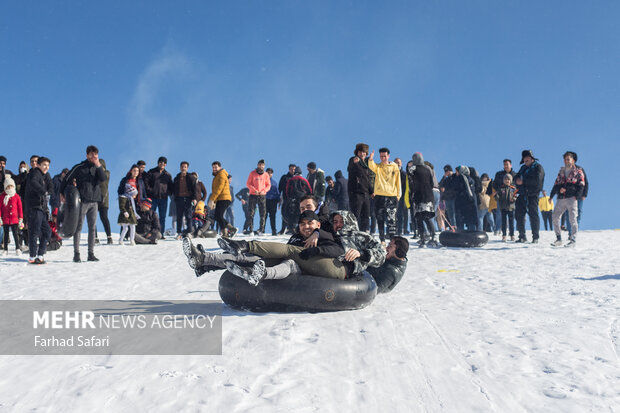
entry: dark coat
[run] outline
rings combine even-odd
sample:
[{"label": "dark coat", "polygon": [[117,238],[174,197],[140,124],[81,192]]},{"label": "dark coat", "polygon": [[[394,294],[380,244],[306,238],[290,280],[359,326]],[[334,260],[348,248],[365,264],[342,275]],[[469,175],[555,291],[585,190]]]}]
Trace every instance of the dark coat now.
[{"label": "dark coat", "polygon": [[[356,156],[354,156],[349,159],[348,166],[348,190],[349,196],[354,193],[371,194],[374,192],[374,183],[371,178],[370,171],[365,160],[361,160]],[[355,162],[354,159],[358,159],[359,161]]]},{"label": "dark coat", "polygon": [[341,189],[337,198],[338,209],[343,210],[348,210],[349,208],[348,184],[348,180],[344,177],[342,172],[339,170],[336,171],[334,176],[335,180],[335,184],[340,186]]},{"label": "dark coat", "polygon": [[28,210],[35,209],[46,212],[48,211],[47,204],[47,195],[53,193],[53,186],[52,179],[49,173],[44,175],[39,168],[33,168],[28,174],[26,186],[26,204]]},{"label": "dark coat", "polygon": [[529,167],[523,165],[515,176],[515,181],[518,177],[522,179],[523,183],[522,185],[517,185],[517,188],[522,196],[534,196],[538,197],[539,193],[543,189],[545,174],[543,167],[538,161],[536,161]]},{"label": "dark coat", "polygon": [[141,210],[139,214],[141,218],[138,222],[136,230],[138,234],[144,236],[148,234],[152,234],[155,230],[161,232],[161,228],[159,218],[157,212],[152,209],[147,210],[149,211]]},{"label": "dark coat", "polygon": [[[454,189],[456,193],[455,202],[455,207],[458,213],[464,217],[464,222],[468,224],[477,224],[477,205],[476,201],[474,180],[470,177],[465,175],[460,175],[458,176],[454,175]],[[468,192],[467,185],[470,187]]]},{"label": "dark coat", "polygon": [[288,180],[286,190],[285,189],[287,199],[291,199],[300,200],[303,196],[313,193],[309,183],[302,175],[297,175],[292,178]]},{"label": "dark coat", "polygon": [[455,175],[453,174],[449,176],[443,176],[439,183],[439,187],[445,189],[441,194],[441,200],[448,201],[456,199],[456,193],[454,185],[454,181]]},{"label": "dark coat", "polygon": [[[331,233],[323,230],[324,229],[319,229],[319,238],[317,243],[317,247],[313,247],[308,249],[316,249],[316,250],[320,256],[332,258],[336,258],[345,253],[342,246],[337,243]],[[303,247],[305,240],[299,232],[294,233],[287,243],[291,245]]]},{"label": "dark coat", "polygon": [[423,164],[410,167],[407,174],[409,180],[410,196],[410,204],[419,203],[423,203],[434,202],[433,185],[434,187],[433,175],[431,169]]},{"label": "dark coat", "polygon": [[205,186],[203,182],[199,180],[198,180],[196,184],[197,195],[198,197],[197,201],[206,201],[207,195],[207,191]]},{"label": "dark coat", "polygon": [[144,179],[147,195],[149,198],[156,199],[164,199],[173,194],[173,182],[171,174],[166,170],[161,171],[156,167],[148,171]]},{"label": "dark coat", "polygon": [[100,185],[106,178],[105,171],[103,166],[96,167],[95,164],[85,159],[84,161],[74,166],[66,176],[61,185],[60,192],[63,193],[67,185],[71,185],[75,179],[77,187],[80,194],[81,203],[101,202],[103,198]]},{"label": "dark coat", "polygon": [[278,184],[278,190],[284,199],[286,196],[285,191],[286,193],[286,187],[288,180],[294,176],[294,175],[289,172],[281,177]]},{"label": "dark coat", "polygon": [[[61,204],[60,195],[60,189],[62,185],[63,178],[62,178],[61,174],[57,174],[52,178],[53,186],[53,191],[50,195],[50,205],[52,209],[59,208]],[[25,182],[24,187],[25,189]]]},{"label": "dark coat", "polygon": [[377,285],[377,293],[386,293],[392,291],[395,286],[400,282],[407,268],[407,260],[402,261],[396,258],[391,258],[386,260],[384,264],[379,267],[368,267],[367,270],[373,277]]},{"label": "dark coat", "polygon": [[[191,199],[198,200],[199,196],[197,189],[196,180],[191,174],[187,173],[185,177],[187,189],[190,194],[189,196]],[[173,187],[173,194],[177,197],[179,196],[180,186],[180,181],[182,178],[181,172],[174,178]]]}]

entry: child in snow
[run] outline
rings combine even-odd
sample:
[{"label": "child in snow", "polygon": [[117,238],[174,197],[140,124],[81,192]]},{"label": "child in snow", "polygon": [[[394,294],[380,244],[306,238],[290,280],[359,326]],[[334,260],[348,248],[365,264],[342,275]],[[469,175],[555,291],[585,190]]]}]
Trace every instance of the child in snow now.
[{"label": "child in snow", "polygon": [[8,256],[9,231],[13,232],[13,237],[18,255],[21,253],[20,246],[19,230],[23,229],[23,217],[22,202],[20,196],[16,192],[15,183],[10,175],[6,175],[4,183],[4,191],[0,196],[0,224],[3,228],[4,232],[3,246],[4,246],[3,254]]},{"label": "child in snow", "polygon": [[199,201],[196,206],[194,212],[192,216],[192,222],[193,232],[195,236],[199,231],[205,224],[206,220],[205,205],[204,201]]},{"label": "child in snow", "polygon": [[495,194],[498,206],[501,212],[502,228],[502,241],[506,241],[507,220],[509,224],[509,230],[510,240],[514,242],[514,215],[515,203],[517,196],[517,191],[516,187],[512,185],[512,175],[506,174],[503,179],[503,183],[498,193]]},{"label": "child in snow", "polygon": [[126,177],[122,179],[118,189],[119,197],[119,213],[118,222],[121,226],[121,231],[119,241],[119,245],[123,245],[123,240],[129,229],[129,239],[132,246],[136,245],[135,241],[135,237],[137,221],[140,217],[137,213],[135,202],[138,194],[137,183],[137,178],[139,174],[139,169],[137,165],[133,165]]}]

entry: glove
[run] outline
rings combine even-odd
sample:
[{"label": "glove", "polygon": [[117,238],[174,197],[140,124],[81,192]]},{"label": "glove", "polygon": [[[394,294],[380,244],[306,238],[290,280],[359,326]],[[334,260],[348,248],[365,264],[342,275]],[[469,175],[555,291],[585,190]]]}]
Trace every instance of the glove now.
[{"label": "glove", "polygon": [[211,210],[215,209],[216,205],[216,204],[213,200],[209,200],[211,201],[208,201],[208,208]]},{"label": "glove", "polygon": [[128,218],[129,217],[129,213],[128,212],[124,212],[123,214],[125,218]]},{"label": "glove", "polygon": [[319,254],[319,249],[316,247],[311,247],[313,248],[308,248],[303,250],[299,253],[299,257],[304,260],[307,260]]},{"label": "glove", "polygon": [[[24,226],[23,219],[19,219],[18,224],[19,229],[22,230],[24,229]],[[0,221],[0,225],[2,225],[1,223],[1,219]]]}]

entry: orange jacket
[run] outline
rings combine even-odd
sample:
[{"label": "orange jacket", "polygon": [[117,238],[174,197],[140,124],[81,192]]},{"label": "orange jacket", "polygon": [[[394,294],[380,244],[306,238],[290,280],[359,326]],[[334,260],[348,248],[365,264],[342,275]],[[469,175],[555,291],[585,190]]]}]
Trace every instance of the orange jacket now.
[{"label": "orange jacket", "polygon": [[230,188],[227,171],[225,169],[221,169],[213,179],[212,187],[212,191],[211,195],[209,199],[214,202],[226,200],[231,201],[232,199],[230,192]]},{"label": "orange jacket", "polygon": [[262,174],[258,174],[254,169],[249,175],[247,180],[246,185],[250,192],[250,195],[265,195],[271,189],[271,184],[269,175],[265,172]]}]

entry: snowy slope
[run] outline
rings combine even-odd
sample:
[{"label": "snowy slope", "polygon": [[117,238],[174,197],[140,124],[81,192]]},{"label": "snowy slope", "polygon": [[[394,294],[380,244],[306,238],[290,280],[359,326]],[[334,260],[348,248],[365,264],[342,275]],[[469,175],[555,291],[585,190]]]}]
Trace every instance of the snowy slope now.
[{"label": "snowy slope", "polygon": [[[311,412],[315,411],[410,412],[426,411],[541,412],[620,412],[620,314],[618,298],[620,290],[620,231],[595,231],[580,233],[578,249],[550,248],[553,235],[547,231],[538,245],[503,244],[494,238],[482,249],[411,249],[407,275],[391,294],[378,296],[373,305],[360,311],[320,314],[257,314],[223,309],[223,356],[0,356],[0,411],[116,411]],[[49,253],[47,266],[28,266],[24,258],[0,258],[1,299],[146,299],[169,300],[217,299],[218,272],[195,278],[182,253],[180,241],[167,240],[155,246],[97,246],[100,263],[73,264],[70,241],[58,251]],[[205,241],[205,247],[215,250],[217,245],[213,239]]]}]

